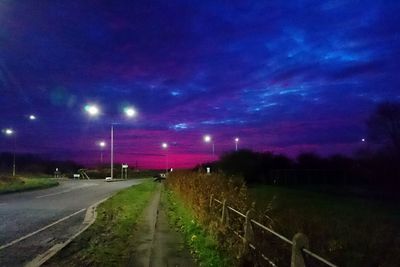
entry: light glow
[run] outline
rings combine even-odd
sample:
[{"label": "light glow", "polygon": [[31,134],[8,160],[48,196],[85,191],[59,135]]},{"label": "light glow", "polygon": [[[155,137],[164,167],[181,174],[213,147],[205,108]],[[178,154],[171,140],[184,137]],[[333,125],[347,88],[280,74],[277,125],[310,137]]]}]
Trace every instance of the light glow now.
[{"label": "light glow", "polygon": [[13,135],[14,134],[14,130],[13,130],[9,128],[6,129],[2,131],[7,135]]},{"label": "light glow", "polygon": [[211,136],[209,135],[205,135],[204,138],[204,142],[208,143],[211,142]]},{"label": "light glow", "polygon": [[36,120],[36,116],[32,114],[30,116],[29,114],[29,119],[32,120]]},{"label": "light glow", "polygon": [[103,141],[100,141],[99,144],[100,147],[105,147],[106,145],[107,144]]},{"label": "light glow", "polygon": [[130,117],[134,117],[137,113],[135,109],[131,107],[128,107],[124,109],[124,111],[126,115],[126,116]]},{"label": "light glow", "polygon": [[164,149],[168,148],[168,144],[164,142],[163,144],[162,142],[162,148]]},{"label": "light glow", "polygon": [[99,108],[95,105],[86,105],[84,108],[87,113],[91,116],[95,116],[99,114],[100,112]]}]

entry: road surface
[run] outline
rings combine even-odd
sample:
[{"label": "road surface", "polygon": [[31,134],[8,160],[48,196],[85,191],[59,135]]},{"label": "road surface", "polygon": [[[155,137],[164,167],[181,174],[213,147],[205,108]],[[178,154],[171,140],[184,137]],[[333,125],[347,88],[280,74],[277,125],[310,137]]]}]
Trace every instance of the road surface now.
[{"label": "road surface", "polygon": [[64,180],[56,187],[42,190],[19,193],[0,195],[0,266],[22,266],[33,259],[38,255],[43,253],[54,245],[68,239],[81,229],[86,209],[91,205],[105,198],[115,192],[119,190],[142,182],[144,180],[131,180],[109,183],[102,180]]}]

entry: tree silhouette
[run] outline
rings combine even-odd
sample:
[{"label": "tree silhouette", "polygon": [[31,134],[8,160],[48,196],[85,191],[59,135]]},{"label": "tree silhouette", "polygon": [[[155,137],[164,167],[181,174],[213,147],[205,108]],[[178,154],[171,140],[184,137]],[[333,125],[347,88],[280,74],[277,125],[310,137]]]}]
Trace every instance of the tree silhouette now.
[{"label": "tree silhouette", "polygon": [[400,102],[383,102],[378,105],[373,113],[369,118],[367,122],[368,132],[369,138],[373,141],[378,143],[387,145],[393,148],[398,156],[400,156]]}]

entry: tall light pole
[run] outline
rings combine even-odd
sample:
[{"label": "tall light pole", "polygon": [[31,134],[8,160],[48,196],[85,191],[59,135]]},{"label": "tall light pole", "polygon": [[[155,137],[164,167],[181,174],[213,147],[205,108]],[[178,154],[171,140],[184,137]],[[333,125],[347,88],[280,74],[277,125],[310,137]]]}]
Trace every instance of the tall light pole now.
[{"label": "tall light pole", "polygon": [[215,153],[215,149],[214,142],[213,143],[212,139],[210,135],[205,135],[203,138],[204,142],[208,143],[212,143],[212,154],[214,157]]},{"label": "tall light pole", "polygon": [[164,142],[165,143],[161,143],[163,144],[161,145],[164,150],[166,150],[166,175],[168,172],[168,144]]},{"label": "tall light pole", "polygon": [[14,138],[13,156],[13,165],[12,176],[14,177],[16,174],[16,135],[14,130],[10,128],[8,128],[3,130],[3,133],[8,136],[13,136]]},{"label": "tall light pole", "polygon": [[[110,159],[111,163],[110,164],[111,169],[110,171],[111,179],[113,179],[113,175],[114,155],[114,125],[119,124],[112,121],[111,125],[110,142],[110,148],[111,152],[110,155]],[[99,115],[100,113],[100,109],[95,105],[86,105],[84,108],[87,113],[91,116],[94,117]],[[137,114],[136,110],[132,107],[125,107],[124,110],[125,116],[129,118],[135,117]]]},{"label": "tall light pole", "polygon": [[234,139],[235,143],[235,151],[239,150],[238,149],[238,146],[239,138],[237,137]]},{"label": "tall light pole", "polygon": [[114,131],[114,125],[112,122],[111,127],[111,131],[110,135],[111,141],[110,139],[111,143],[111,149],[110,147],[111,151],[110,160],[111,164],[110,169],[111,167],[110,171],[111,179],[113,179],[113,167],[114,153],[113,155],[114,149],[113,151],[114,143],[114,135],[113,137]]},{"label": "tall light pole", "polygon": [[[113,173],[114,155],[114,125],[118,124],[116,123],[112,123],[111,126],[111,164],[111,179],[113,179]],[[132,107],[126,107],[125,109],[124,107],[124,112],[126,116],[126,117],[131,118],[135,117],[137,114],[136,110]]]},{"label": "tall light pole", "polygon": [[103,149],[106,145],[107,144],[103,141],[101,141],[98,143],[100,147],[100,153],[101,151],[100,156],[100,162],[102,165],[103,161]]},{"label": "tall light pole", "polygon": [[[111,144],[111,157],[110,155],[111,163],[111,179],[113,179],[113,174],[114,156],[114,125],[119,124],[117,123],[111,123]],[[132,118],[136,116],[137,114],[136,110],[132,107],[125,107],[124,110],[125,116],[128,118]]]}]

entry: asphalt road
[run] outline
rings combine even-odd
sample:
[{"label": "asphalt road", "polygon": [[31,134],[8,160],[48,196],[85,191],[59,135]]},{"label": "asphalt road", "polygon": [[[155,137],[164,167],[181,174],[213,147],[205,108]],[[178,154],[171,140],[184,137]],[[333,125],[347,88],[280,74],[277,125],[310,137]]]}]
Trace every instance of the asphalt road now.
[{"label": "asphalt road", "polygon": [[119,190],[142,182],[144,180],[131,180],[109,183],[102,180],[64,180],[59,186],[47,189],[13,194],[0,195],[0,266],[22,266],[33,259],[38,255],[43,253],[54,245],[68,239],[81,229],[86,210],[90,206]]}]

